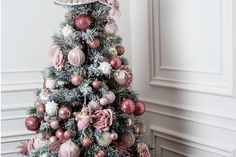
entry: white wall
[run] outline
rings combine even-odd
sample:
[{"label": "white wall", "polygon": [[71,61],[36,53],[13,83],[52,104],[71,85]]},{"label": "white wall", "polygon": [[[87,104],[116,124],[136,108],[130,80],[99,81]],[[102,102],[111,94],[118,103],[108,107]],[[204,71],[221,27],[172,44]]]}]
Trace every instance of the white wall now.
[{"label": "white wall", "polygon": [[[41,72],[43,68],[47,66],[48,62],[48,51],[52,43],[51,38],[54,32],[58,27],[59,23],[63,21],[65,10],[61,7],[55,5],[49,0],[38,1],[26,0],[2,0],[2,59],[1,61],[2,65],[2,113],[1,119],[2,125],[2,151],[1,155],[5,157],[12,157],[16,156],[16,146],[20,143],[18,142],[32,137],[32,133],[27,131],[24,126],[24,121],[26,108],[33,104],[34,100],[34,89],[41,86],[42,82]],[[126,48],[127,52],[131,52],[130,41],[130,29],[129,8],[129,4],[123,0],[122,1],[121,9],[123,17],[118,18],[119,32],[124,40],[124,45]],[[128,58],[132,53],[127,53]]]},{"label": "white wall", "polygon": [[148,128],[148,135],[156,148],[153,156],[158,157],[235,157],[236,141],[236,99],[235,95],[236,83],[235,76],[236,72],[235,65],[236,59],[234,45],[235,29],[235,5],[232,0],[130,0],[131,9],[132,63],[134,75],[134,89],[139,91],[141,98],[147,105],[147,112],[144,117]]}]

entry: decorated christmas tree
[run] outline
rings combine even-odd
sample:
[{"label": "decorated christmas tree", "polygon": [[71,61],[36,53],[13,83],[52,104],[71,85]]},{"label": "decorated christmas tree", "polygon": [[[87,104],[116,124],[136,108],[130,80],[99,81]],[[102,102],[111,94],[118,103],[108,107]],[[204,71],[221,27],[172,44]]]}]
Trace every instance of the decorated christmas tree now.
[{"label": "decorated christmas tree", "polygon": [[132,73],[128,66],[127,59],[121,56],[125,53],[121,38],[117,34],[117,26],[111,14],[120,16],[119,7],[119,2],[116,0],[55,0],[56,4],[63,6],[69,10],[65,15],[65,20],[61,23],[60,28],[53,36],[53,45],[49,53],[49,58],[52,64],[43,71],[44,83],[41,89],[36,90],[37,99],[32,107],[27,110],[28,116],[25,121],[25,125],[28,130],[37,132],[36,137],[28,141],[22,142],[18,148],[19,153],[26,157],[150,157],[148,146],[143,141],[142,135],[145,131],[145,127],[140,117],[145,111],[145,104],[138,100],[136,93],[130,87],[132,80]]}]

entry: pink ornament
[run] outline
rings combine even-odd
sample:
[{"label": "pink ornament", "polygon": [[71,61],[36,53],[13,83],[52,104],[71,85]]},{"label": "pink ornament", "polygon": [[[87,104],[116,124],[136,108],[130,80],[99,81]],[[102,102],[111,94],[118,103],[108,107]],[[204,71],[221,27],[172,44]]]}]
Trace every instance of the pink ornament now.
[{"label": "pink ornament", "polygon": [[114,57],[116,58],[111,59],[110,63],[113,68],[115,69],[119,69],[121,67],[122,63],[119,57]]},{"label": "pink ornament", "polygon": [[62,139],[64,136],[64,131],[62,129],[58,129],[55,134],[58,139]]},{"label": "pink ornament", "polygon": [[36,109],[38,114],[40,115],[44,115],[45,111],[45,107],[44,104],[39,104],[41,105],[37,105]]},{"label": "pink ornament", "polygon": [[115,35],[117,33],[118,29],[117,25],[114,23],[112,23],[108,24],[110,23],[106,24],[105,29],[106,32],[111,35]]},{"label": "pink ornament", "polygon": [[111,139],[113,140],[117,140],[118,138],[118,134],[116,133],[111,133]]},{"label": "pink ornament", "polygon": [[69,52],[68,56],[68,60],[71,65],[76,66],[81,66],[85,61],[85,55],[82,50],[78,47],[77,47],[73,49]]},{"label": "pink ornament", "polygon": [[58,116],[62,119],[64,120],[70,118],[71,114],[71,112],[68,107],[61,107],[58,112]]},{"label": "pink ornament", "polygon": [[125,52],[125,50],[123,46],[119,45],[115,47],[117,48],[116,49],[118,53],[118,56],[120,56],[124,54]]},{"label": "pink ornament", "polygon": [[35,131],[39,129],[41,123],[39,118],[35,116],[30,116],[25,119],[25,124],[26,128],[30,131]]},{"label": "pink ornament", "polygon": [[41,101],[37,100],[34,102],[34,106],[36,107],[40,105],[44,105],[43,104]]},{"label": "pink ornament", "polygon": [[101,109],[101,105],[97,102],[92,100],[92,101],[89,102],[88,106],[91,111],[94,112]]},{"label": "pink ornament", "polygon": [[100,40],[96,38],[94,38],[94,40],[89,43],[89,47],[93,49],[99,48],[101,44]]},{"label": "pink ornament", "polygon": [[92,145],[92,141],[89,137],[85,137],[87,138],[83,139],[83,143],[82,141],[83,147],[85,147],[86,148]]},{"label": "pink ornament", "polygon": [[108,99],[108,104],[112,104],[115,100],[116,98],[115,94],[111,91],[110,91],[103,96]]},{"label": "pink ornament", "polygon": [[57,130],[59,127],[59,122],[55,120],[52,120],[50,123],[51,128],[55,130]]},{"label": "pink ornament", "polygon": [[144,103],[139,101],[140,102],[136,102],[135,105],[135,109],[134,114],[135,116],[139,116],[143,115],[146,109],[145,104]]},{"label": "pink ornament", "polygon": [[102,106],[104,106],[108,104],[108,99],[104,97],[99,100],[101,101],[99,101]]},{"label": "pink ornament", "polygon": [[138,157],[151,157],[151,155],[147,145],[144,143],[138,143],[137,147],[137,151]]},{"label": "pink ornament", "polygon": [[105,152],[101,150],[95,154],[95,157],[105,157]]},{"label": "pink ornament", "polygon": [[77,15],[75,23],[76,27],[80,29],[80,30],[84,30],[89,28],[91,26],[92,22],[92,20],[90,16],[86,14],[82,14],[78,16]]},{"label": "pink ornament", "polygon": [[55,143],[57,141],[57,137],[53,136],[51,136],[49,140],[51,144],[52,143]]},{"label": "pink ornament", "polygon": [[80,150],[78,146],[71,140],[68,140],[60,146],[58,157],[79,157],[80,153]]},{"label": "pink ornament", "polygon": [[52,61],[53,61],[53,64],[56,70],[61,71],[64,65],[64,62],[63,55],[60,49],[56,49],[58,50],[54,53]]},{"label": "pink ornament", "polygon": [[81,85],[84,80],[84,78],[80,75],[74,75],[72,76],[71,77],[71,82],[74,86],[78,86]]},{"label": "pink ornament", "polygon": [[128,79],[129,77],[127,73],[125,72],[127,71],[122,70],[118,70],[114,75],[115,80],[118,84],[122,85],[126,85],[128,83]]},{"label": "pink ornament", "polygon": [[113,119],[113,113],[111,109],[105,109],[103,110],[99,110],[95,112],[92,116],[93,122],[94,122],[93,125],[95,128],[101,131],[108,131],[110,126],[112,125]]},{"label": "pink ornament", "polygon": [[92,84],[93,88],[98,89],[101,85],[102,82],[97,80],[93,81]]},{"label": "pink ornament", "polygon": [[128,115],[132,114],[135,110],[135,105],[134,101],[130,100],[132,99],[126,99],[128,100],[124,100],[120,105],[120,110],[124,113],[128,114]]},{"label": "pink ornament", "polygon": [[84,119],[80,119],[77,123],[78,130],[80,131],[84,130],[89,127],[90,123],[89,119],[85,118]]},{"label": "pink ornament", "polygon": [[72,132],[69,130],[68,130],[64,132],[64,137],[65,139],[69,139],[72,135]]}]

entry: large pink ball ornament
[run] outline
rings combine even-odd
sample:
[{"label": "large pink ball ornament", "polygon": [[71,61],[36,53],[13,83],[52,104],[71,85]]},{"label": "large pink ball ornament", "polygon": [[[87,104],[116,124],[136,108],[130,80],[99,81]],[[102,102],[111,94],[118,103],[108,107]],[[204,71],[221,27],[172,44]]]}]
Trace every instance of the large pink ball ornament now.
[{"label": "large pink ball ornament", "polygon": [[116,58],[112,58],[110,61],[111,66],[115,69],[119,69],[121,67],[122,63],[119,57],[114,57]]},{"label": "large pink ball ornament", "polygon": [[103,96],[104,97],[108,99],[108,104],[110,104],[114,102],[116,98],[115,94],[111,91],[110,91]]},{"label": "large pink ball ornament", "polygon": [[68,140],[60,146],[59,153],[59,157],[79,157],[80,153],[80,150],[78,146],[71,140]]},{"label": "large pink ball ornament", "polygon": [[92,20],[90,16],[86,14],[82,14],[78,16],[77,15],[75,23],[76,27],[80,29],[80,30],[84,30],[89,28],[91,26],[92,22]]},{"label": "large pink ball ornament", "polygon": [[143,115],[146,109],[146,107],[144,103],[139,101],[135,103],[135,109],[134,114],[135,116],[139,116]]},{"label": "large pink ball ornament", "polygon": [[39,118],[35,116],[30,116],[25,119],[25,124],[26,128],[30,131],[35,131],[39,129],[41,123]]},{"label": "large pink ball ornament", "polygon": [[78,47],[77,47],[73,49],[69,52],[68,56],[68,60],[71,65],[76,66],[81,66],[85,61],[85,55],[82,50]]},{"label": "large pink ball ornament", "polygon": [[125,100],[120,104],[120,110],[124,113],[128,114],[128,115],[132,114],[135,110],[135,104],[133,100],[129,99]]},{"label": "large pink ball ornament", "polygon": [[70,118],[71,114],[71,112],[68,107],[61,107],[58,112],[58,116],[62,119],[64,120]]}]

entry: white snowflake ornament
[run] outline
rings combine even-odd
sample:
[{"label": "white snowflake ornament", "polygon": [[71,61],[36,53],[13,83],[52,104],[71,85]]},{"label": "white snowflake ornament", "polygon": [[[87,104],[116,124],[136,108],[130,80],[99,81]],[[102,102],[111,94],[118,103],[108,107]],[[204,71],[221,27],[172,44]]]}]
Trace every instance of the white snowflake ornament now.
[{"label": "white snowflake ornament", "polygon": [[73,36],[73,31],[74,31],[72,27],[73,26],[71,26],[67,24],[67,25],[62,28],[62,32],[63,36],[67,38],[68,37]]},{"label": "white snowflake ornament", "polygon": [[45,87],[49,89],[51,89],[55,88],[56,84],[56,80],[48,78],[49,79],[46,79],[45,83]]},{"label": "white snowflake ornament", "polygon": [[48,101],[45,105],[45,109],[47,114],[51,116],[53,116],[57,114],[58,104],[57,103]]},{"label": "white snowflake ornament", "polygon": [[112,69],[111,65],[107,62],[102,62],[98,68],[103,74],[108,75],[111,73],[111,69]]}]

